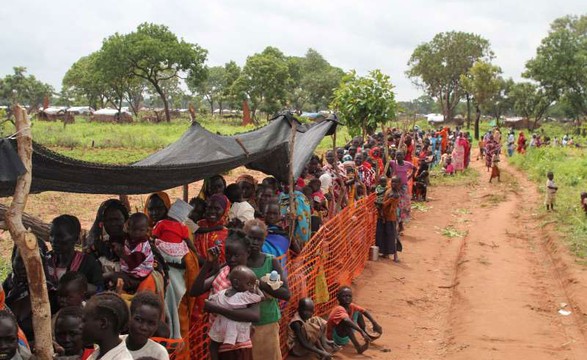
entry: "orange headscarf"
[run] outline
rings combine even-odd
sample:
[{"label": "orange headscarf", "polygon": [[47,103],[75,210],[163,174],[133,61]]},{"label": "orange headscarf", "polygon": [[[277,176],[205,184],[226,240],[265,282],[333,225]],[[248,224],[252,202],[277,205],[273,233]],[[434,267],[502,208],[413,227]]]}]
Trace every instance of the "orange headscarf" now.
[{"label": "orange headscarf", "polygon": [[148,218],[150,224],[151,223],[151,219],[149,215],[148,208],[148,206],[152,198],[155,196],[159,197],[163,202],[168,211],[171,206],[171,203],[169,195],[165,192],[161,191],[150,194],[144,203],[144,207],[143,212]]}]

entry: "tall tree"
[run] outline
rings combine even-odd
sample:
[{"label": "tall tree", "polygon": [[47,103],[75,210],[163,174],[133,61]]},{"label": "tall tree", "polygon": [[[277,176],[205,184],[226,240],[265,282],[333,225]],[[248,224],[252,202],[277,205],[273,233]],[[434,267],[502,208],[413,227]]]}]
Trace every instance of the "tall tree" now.
[{"label": "tall tree", "polygon": [[283,53],[279,49],[272,47],[267,47],[264,51],[248,57],[240,75],[233,85],[234,90],[233,92],[241,94],[250,101],[253,118],[256,122],[256,111],[260,110],[266,113],[268,117],[275,112],[281,109],[286,103],[286,96],[290,78],[287,60]]},{"label": "tall tree", "polygon": [[167,96],[161,84],[168,80],[181,78],[186,73],[194,79],[204,79],[204,65],[207,55],[207,51],[196,44],[192,44],[180,39],[165,26],[147,23],[140,24],[136,31],[125,35],[117,34],[111,36],[104,41],[101,50],[106,58],[121,71],[126,71],[131,75],[146,80],[161,98],[165,111],[166,120],[170,121],[169,105]]},{"label": "tall tree", "polygon": [[6,105],[17,104],[15,103],[28,106],[33,109],[37,108],[42,105],[45,97],[51,97],[54,91],[53,87],[40,81],[33,75],[26,75],[27,71],[26,67],[13,67],[14,73],[6,76],[2,79],[0,79],[0,102]]},{"label": "tall tree", "polygon": [[523,75],[540,83],[543,92],[549,93],[552,98],[556,100],[564,99],[572,109],[577,118],[587,115],[587,65],[587,15],[581,16],[568,16],[556,19],[551,25],[549,33],[542,41],[537,50],[536,57],[527,62],[526,66],[527,70]]},{"label": "tall tree", "polygon": [[[528,82],[521,82],[513,85],[511,91],[511,95],[515,112],[529,120],[528,130],[532,130],[536,129],[538,123],[544,116],[554,101],[551,93],[532,83]],[[532,118],[535,122],[531,122]]]},{"label": "tall tree", "polygon": [[199,94],[209,103],[211,116],[214,112],[214,105],[218,103],[220,111],[222,111],[222,97],[225,90],[225,80],[226,72],[224,66],[214,66],[206,69],[206,73],[205,80],[196,79],[195,85],[192,85],[192,79],[190,76],[186,81],[188,87],[192,92],[196,92]]},{"label": "tall tree", "polygon": [[232,108],[240,108],[243,104],[239,101],[242,99],[233,93],[233,86],[236,81],[240,75],[242,69],[234,61],[230,61],[224,65],[225,74],[223,87],[222,96],[227,105]]},{"label": "tall tree", "polygon": [[476,110],[475,127],[475,139],[479,140],[479,125],[482,108],[483,109],[489,104],[491,99],[498,94],[500,87],[500,83],[499,74],[502,72],[500,68],[489,63],[481,61],[476,61],[466,74],[461,75],[461,82],[464,90],[471,95]]},{"label": "tall tree", "polygon": [[511,92],[514,82],[511,78],[507,79],[500,77],[498,78],[499,84],[499,90],[488,102],[486,106],[487,112],[492,116],[499,122],[500,119],[504,114],[511,113],[513,109],[513,99],[511,96]]},{"label": "tall tree", "polygon": [[396,109],[395,95],[393,91],[394,87],[390,80],[389,76],[384,74],[379,70],[372,70],[367,76],[359,77],[354,70],[344,76],[339,86],[335,91],[332,106],[338,113],[341,119],[346,122],[352,134],[358,134],[362,132],[363,137],[379,128],[380,125],[394,118]]},{"label": "tall tree", "polygon": [[99,56],[100,56],[98,51],[77,60],[66,73],[62,81],[62,92],[70,93],[75,97],[77,102],[87,102],[88,105],[96,109],[104,107],[105,105],[112,96],[112,90],[104,80],[96,62]]},{"label": "tall tree", "polygon": [[425,90],[427,94],[437,99],[441,106],[445,120],[452,120],[456,107],[466,94],[461,83],[461,76],[466,74],[477,60],[489,61],[493,55],[490,46],[489,41],[476,34],[452,31],[437,34],[430,42],[419,45],[412,54],[408,63],[410,69],[405,73],[416,85]]}]

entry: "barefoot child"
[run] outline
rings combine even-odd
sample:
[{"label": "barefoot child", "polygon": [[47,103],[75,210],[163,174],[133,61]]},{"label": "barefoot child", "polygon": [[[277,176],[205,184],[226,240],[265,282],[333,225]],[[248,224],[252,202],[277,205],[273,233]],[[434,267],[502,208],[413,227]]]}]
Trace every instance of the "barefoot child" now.
[{"label": "barefoot child", "polygon": [[[252,304],[260,303],[264,298],[257,286],[257,278],[254,272],[246,266],[239,265],[232,269],[229,275],[231,287],[211,295],[207,301],[228,309],[240,309],[245,308]],[[221,315],[216,315],[208,334],[211,340],[210,348],[211,360],[218,360],[222,344],[234,345],[238,343],[245,343],[251,341],[251,329],[252,323],[235,321]]]},{"label": "barefoot child", "polygon": [[334,352],[340,349],[333,341],[326,340],[326,321],[322,318],[314,315],[315,306],[311,298],[303,298],[299,300],[297,311],[289,324],[288,331],[288,341],[289,355],[297,357],[303,357],[314,354],[325,360],[332,358]]},{"label": "barefoot child", "polygon": [[[368,349],[369,343],[375,339],[369,336],[366,331],[365,317],[372,323],[374,331],[381,335],[382,331],[381,326],[376,322],[368,311],[352,302],[353,297],[351,288],[347,286],[343,286],[338,290],[337,297],[339,305],[334,308],[330,314],[327,323],[327,335],[328,339],[333,340],[338,345],[347,345],[350,339],[359,355]],[[355,331],[360,333],[365,342],[362,346],[355,335]]]},{"label": "barefoot child", "polygon": [[124,291],[128,293],[135,293],[141,282],[152,273],[154,265],[154,257],[149,240],[148,233],[149,229],[148,222],[148,217],[142,213],[135,213],[130,216],[128,222],[128,236],[123,245],[117,243],[113,244],[114,251],[120,258],[121,272],[104,276],[108,279],[113,279],[122,278],[124,282]]},{"label": "barefoot child", "polygon": [[141,291],[133,299],[130,306],[129,334],[121,337],[124,341],[128,350],[134,359],[138,359],[142,357],[148,356],[158,360],[168,360],[169,356],[166,349],[162,346],[149,338],[154,336],[159,326],[162,313],[164,310],[162,302],[156,294],[148,291]]},{"label": "barefoot child", "polygon": [[119,296],[112,292],[105,292],[96,295],[89,299],[83,311],[84,322],[83,333],[83,339],[85,343],[92,343],[97,345],[96,351],[87,359],[91,360],[133,360],[131,355],[126,346],[125,342],[120,339],[120,333],[127,326],[129,315],[129,310],[124,300]]},{"label": "barefoot child", "polygon": [[546,192],[546,196],[545,203],[547,212],[548,211],[553,211],[554,209],[554,205],[555,201],[556,193],[558,189],[554,181],[554,175],[552,171],[547,172]]}]

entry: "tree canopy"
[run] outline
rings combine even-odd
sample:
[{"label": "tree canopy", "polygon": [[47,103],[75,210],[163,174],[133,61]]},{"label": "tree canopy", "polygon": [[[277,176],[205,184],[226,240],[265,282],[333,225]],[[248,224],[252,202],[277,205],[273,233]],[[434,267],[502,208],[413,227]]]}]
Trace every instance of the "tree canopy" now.
[{"label": "tree canopy", "polygon": [[19,66],[13,68],[13,74],[6,75],[5,77],[0,79],[0,104],[9,105],[16,104],[16,103],[34,108],[40,107],[43,103],[45,97],[51,97],[54,91],[53,87],[38,80],[32,75],[26,75],[27,71],[26,67]]},{"label": "tree canopy", "polygon": [[563,100],[570,108],[575,118],[587,115],[587,65],[587,15],[581,16],[568,16],[557,19],[552,23],[549,33],[542,41],[534,58],[527,62],[525,76],[538,82],[545,93],[549,94],[554,100]]},{"label": "tree canopy", "polygon": [[395,95],[393,89],[394,87],[390,80],[389,76],[384,74],[379,70],[373,70],[366,76],[361,77],[353,70],[344,76],[341,83],[334,93],[334,97],[331,107],[336,109],[341,119],[349,128],[351,134],[356,135],[362,131],[363,137],[369,132],[375,132],[380,125],[394,118],[396,109]]},{"label": "tree canopy", "polygon": [[419,45],[412,54],[408,63],[409,69],[406,74],[412,81],[429,95],[437,99],[441,106],[445,120],[451,120],[455,113],[455,109],[465,94],[461,81],[462,75],[466,74],[477,60],[489,61],[493,56],[490,46],[489,41],[476,34],[452,31],[437,34],[430,42]]},{"label": "tree canopy", "polygon": [[190,76],[193,84],[198,79],[204,80],[205,76],[205,69],[204,65],[207,55],[207,51],[196,44],[189,43],[179,38],[165,26],[147,23],[140,24],[136,31],[131,33],[122,35],[117,33],[106,39],[103,43],[101,51],[101,69],[109,79],[119,78],[119,75],[125,74],[131,78],[135,77],[147,81],[162,100],[167,121],[170,121],[169,102],[162,83],[166,81],[179,78],[186,75]]},{"label": "tree canopy", "polygon": [[479,139],[479,124],[481,113],[481,109],[485,109],[489,104],[492,98],[499,93],[501,84],[500,78],[501,70],[500,68],[489,63],[481,61],[476,61],[468,71],[467,74],[461,75],[461,82],[464,90],[471,96],[476,108],[475,131],[475,139]]}]

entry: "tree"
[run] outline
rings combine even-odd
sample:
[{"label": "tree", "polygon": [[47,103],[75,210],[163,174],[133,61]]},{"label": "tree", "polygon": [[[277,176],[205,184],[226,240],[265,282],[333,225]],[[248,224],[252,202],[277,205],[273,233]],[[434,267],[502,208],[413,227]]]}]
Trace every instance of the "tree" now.
[{"label": "tree", "polygon": [[193,84],[198,79],[204,80],[205,69],[204,65],[207,55],[207,51],[196,44],[192,44],[179,39],[166,26],[147,23],[140,24],[135,32],[123,35],[117,33],[106,39],[103,43],[101,51],[111,64],[110,69],[118,66],[118,71],[125,71],[130,75],[147,81],[161,98],[165,111],[166,120],[170,122],[170,115],[167,95],[162,86],[162,82],[173,79],[179,79],[184,73],[190,76]]},{"label": "tree", "polygon": [[511,96],[511,92],[514,81],[510,78],[506,80],[501,77],[498,78],[499,84],[499,91],[490,99],[485,107],[486,107],[488,113],[495,118],[498,123],[500,118],[505,114],[510,113],[513,109],[513,100]]},{"label": "tree", "polygon": [[100,71],[96,63],[100,55],[98,51],[87,56],[83,57],[76,61],[66,73],[62,81],[62,92],[73,95],[77,102],[87,102],[88,105],[96,109],[104,107],[105,105],[113,95],[112,90],[104,80]]},{"label": "tree", "polygon": [[45,97],[51,97],[54,91],[53,87],[38,80],[32,75],[26,75],[27,70],[26,67],[13,67],[14,73],[6,76],[2,79],[0,79],[0,102],[6,105],[17,104],[27,105],[31,108],[37,108],[42,105]]},{"label": "tree", "polygon": [[222,66],[215,66],[206,69],[206,75],[205,80],[201,81],[198,78],[195,85],[192,85],[192,80],[190,76],[186,81],[188,87],[192,92],[196,92],[202,96],[210,104],[210,113],[213,114],[214,110],[214,105],[216,102],[219,106],[220,111],[222,111],[222,97],[225,90],[225,68]]},{"label": "tree", "polygon": [[541,86],[542,91],[548,93],[550,97],[556,100],[563,99],[573,110],[575,116],[587,115],[587,65],[587,15],[579,16],[568,16],[557,19],[551,24],[551,28],[547,37],[543,39],[537,50],[536,57],[527,62],[524,76],[538,82]]},{"label": "tree", "polygon": [[396,106],[395,97],[393,90],[394,87],[390,80],[389,76],[384,74],[379,70],[372,70],[367,76],[359,77],[354,70],[344,76],[339,86],[334,92],[334,97],[331,107],[336,109],[341,119],[346,123],[349,128],[350,132],[354,135],[362,132],[363,138],[369,133],[373,133],[382,124],[395,117]]},{"label": "tree", "polygon": [[267,47],[264,51],[248,57],[240,75],[233,85],[233,93],[239,94],[250,101],[253,118],[256,122],[256,114],[257,110],[261,110],[269,116],[283,107],[286,103],[286,95],[290,82],[290,78],[288,64],[286,58],[279,49],[272,47]]},{"label": "tree", "polygon": [[439,104],[435,102],[433,98],[427,95],[423,95],[411,101],[397,102],[406,112],[413,114],[427,114],[440,112]]},{"label": "tree", "polygon": [[405,73],[416,85],[425,90],[427,94],[437,99],[441,106],[445,120],[451,120],[454,115],[454,111],[460,100],[466,96],[461,83],[461,76],[466,74],[477,60],[489,61],[493,55],[490,49],[489,41],[475,34],[454,31],[437,34],[430,42],[419,45],[412,54],[408,63],[410,69]]},{"label": "tree", "polygon": [[230,61],[224,65],[225,73],[222,96],[227,105],[233,108],[239,108],[243,105],[239,100],[243,100],[233,92],[233,86],[236,81],[240,75],[242,69],[234,61]]},{"label": "tree", "polygon": [[[523,82],[512,85],[511,96],[513,100],[513,106],[516,113],[528,119],[529,123],[528,129],[531,131],[536,129],[538,123],[543,117],[554,101],[548,92],[533,83]],[[529,120],[534,119],[533,126]]]},{"label": "tree", "polygon": [[474,134],[475,132],[475,139],[479,140],[479,124],[481,113],[481,109],[486,107],[492,98],[498,94],[501,85],[499,77],[501,70],[500,68],[489,63],[477,60],[465,75],[461,75],[461,81],[463,88],[471,97],[475,105],[476,113]]}]

